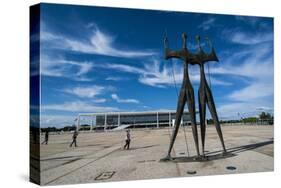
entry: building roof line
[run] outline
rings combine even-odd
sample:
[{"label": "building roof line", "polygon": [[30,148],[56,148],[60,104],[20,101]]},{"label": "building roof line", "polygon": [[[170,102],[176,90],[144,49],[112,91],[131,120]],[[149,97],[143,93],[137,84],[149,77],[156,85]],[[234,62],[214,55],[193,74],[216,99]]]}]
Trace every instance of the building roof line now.
[{"label": "building roof line", "polygon": [[[160,114],[171,113],[175,113],[177,112],[172,110],[168,110],[166,111],[144,111],[128,112],[106,112],[90,113],[80,113],[77,115],[82,116],[87,116],[102,115],[120,115],[118,114],[122,115],[126,114],[131,115],[136,114],[134,115],[143,114],[151,114],[156,113]],[[188,113],[190,112],[186,112],[184,113]]]}]

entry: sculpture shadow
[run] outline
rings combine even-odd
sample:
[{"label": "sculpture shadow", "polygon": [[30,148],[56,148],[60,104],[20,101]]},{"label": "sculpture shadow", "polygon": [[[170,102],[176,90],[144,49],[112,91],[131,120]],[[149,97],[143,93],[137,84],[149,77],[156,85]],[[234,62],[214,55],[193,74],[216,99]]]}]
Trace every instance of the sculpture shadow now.
[{"label": "sculpture shadow", "polygon": [[75,158],[80,158],[84,156],[82,155],[72,155],[74,156],[70,155],[72,156],[66,156],[56,157],[50,158],[40,159],[40,161],[45,161],[60,160],[70,160],[74,158],[77,159]]},{"label": "sculpture shadow", "polygon": [[229,148],[227,149],[227,153],[223,153],[223,151],[221,150],[210,152],[206,152],[204,157],[191,156],[189,157],[184,156],[178,157],[174,157],[169,161],[174,162],[198,162],[211,161],[228,158],[236,156],[240,153],[243,152],[250,150],[253,150],[257,148],[272,144],[274,143],[273,139],[270,139],[272,140],[257,143],[244,145],[242,146],[235,147]]},{"label": "sculpture shadow", "polygon": [[[237,154],[245,151],[252,150],[253,150],[260,147],[272,144],[274,143],[273,139],[270,139],[272,140],[257,143],[251,144],[249,144],[241,146],[230,148],[227,149],[227,151],[233,153]],[[210,152],[206,153],[206,155],[210,155],[220,152],[222,152],[222,150],[218,151]]]},{"label": "sculpture shadow", "polygon": [[154,145],[149,145],[141,147],[137,147],[131,148],[128,150],[133,150],[144,149],[154,147],[159,145],[156,144]]}]

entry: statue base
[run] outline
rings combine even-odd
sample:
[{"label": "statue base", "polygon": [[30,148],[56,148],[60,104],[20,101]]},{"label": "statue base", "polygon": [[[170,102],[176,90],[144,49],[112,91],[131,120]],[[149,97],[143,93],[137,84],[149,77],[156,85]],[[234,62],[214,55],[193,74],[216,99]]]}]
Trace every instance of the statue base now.
[{"label": "statue base", "polygon": [[160,158],[160,162],[202,162],[221,159],[232,157],[236,155],[235,154],[224,151],[223,153],[216,154],[212,155],[208,155],[192,156],[188,157],[186,156],[176,157],[172,157],[169,155],[161,159]]}]

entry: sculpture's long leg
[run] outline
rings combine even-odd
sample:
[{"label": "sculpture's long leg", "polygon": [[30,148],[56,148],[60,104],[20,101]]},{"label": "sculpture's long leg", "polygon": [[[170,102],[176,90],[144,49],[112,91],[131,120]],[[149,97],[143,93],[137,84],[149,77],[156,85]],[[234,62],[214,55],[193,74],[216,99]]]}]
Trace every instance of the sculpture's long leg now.
[{"label": "sculpture's long leg", "polygon": [[186,92],[187,98],[187,102],[190,115],[191,122],[192,126],[192,131],[195,144],[196,148],[197,155],[198,157],[200,156],[198,140],[198,134],[196,122],[196,115],[195,106],[194,91],[192,86],[190,82],[189,84],[188,82]]},{"label": "sculpture's long leg", "polygon": [[176,116],[175,122],[175,126],[170,143],[170,144],[167,157],[166,157],[167,159],[170,158],[170,154],[174,144],[175,140],[175,139],[177,135],[181,120],[184,109],[184,108],[186,101],[185,84],[182,85],[182,86],[178,100]]},{"label": "sculpture's long leg", "polygon": [[201,134],[202,150],[202,155],[204,156],[205,143],[206,127],[206,122],[205,124],[206,116],[206,95],[204,87],[206,86],[202,84],[204,83],[201,83],[199,88],[198,95],[199,105],[200,121],[200,130]]},{"label": "sculpture's long leg", "polygon": [[207,84],[205,88],[206,94],[208,107],[210,111],[212,117],[214,121],[215,126],[219,137],[223,148],[223,151],[226,152],[226,147],[225,149],[224,141],[222,133],[220,124],[218,119],[218,115],[217,114],[215,105],[212,94],[210,89]]}]

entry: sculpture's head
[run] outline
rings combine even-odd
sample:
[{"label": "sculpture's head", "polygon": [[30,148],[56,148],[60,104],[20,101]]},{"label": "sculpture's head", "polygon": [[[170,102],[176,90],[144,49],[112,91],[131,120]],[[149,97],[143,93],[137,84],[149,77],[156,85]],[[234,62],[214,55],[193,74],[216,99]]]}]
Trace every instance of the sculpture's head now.
[{"label": "sculpture's head", "polygon": [[219,60],[217,56],[213,46],[211,42],[207,36],[205,39],[207,44],[208,44],[210,51],[210,53],[208,54],[210,57],[212,61],[220,62],[219,61]]},{"label": "sculpture's head", "polygon": [[198,52],[200,53],[204,53],[204,52],[201,47],[201,39],[199,35],[198,34],[195,38],[196,42],[198,46]]},{"label": "sculpture's head", "polygon": [[187,35],[184,31],[184,33],[182,33],[183,45],[183,49],[187,49],[187,43],[186,45],[187,41]]},{"label": "sculpture's head", "polygon": [[168,39],[166,36],[164,39],[164,47],[165,49],[169,48]]}]

